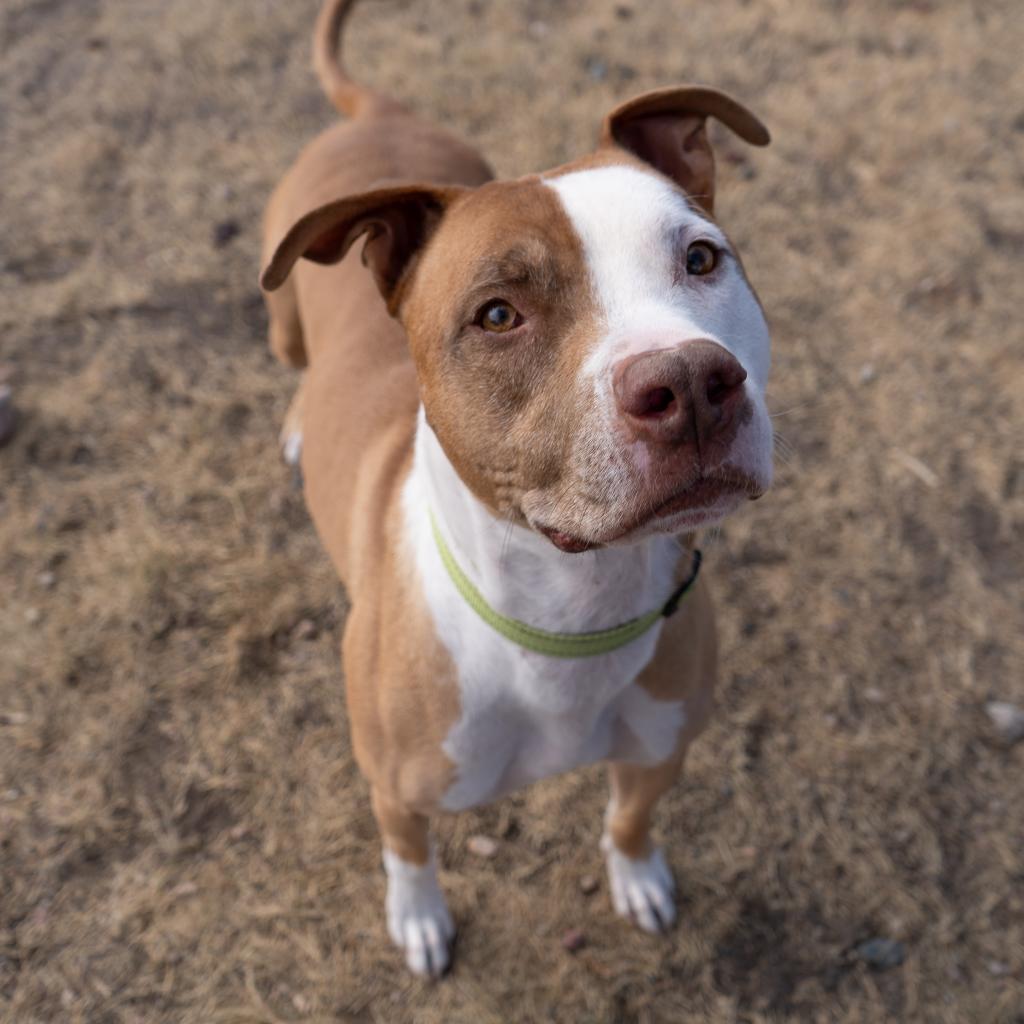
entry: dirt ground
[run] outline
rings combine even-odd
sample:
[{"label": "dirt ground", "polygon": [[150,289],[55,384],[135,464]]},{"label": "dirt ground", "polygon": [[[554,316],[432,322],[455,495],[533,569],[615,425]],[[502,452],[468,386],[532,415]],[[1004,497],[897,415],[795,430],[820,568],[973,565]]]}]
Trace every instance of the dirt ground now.
[{"label": "dirt ground", "polygon": [[[274,445],[294,380],[268,356],[256,280],[261,204],[299,147],[333,116],[308,67],[315,0],[3,0],[0,72],[0,361],[21,409],[20,429],[0,454],[0,1019],[6,1022],[670,1022],[1024,1022],[1024,746],[1003,743],[983,710],[990,699],[1024,702],[1024,61],[1024,21],[1018,0],[769,0],[765,2],[365,0],[351,21],[347,49],[353,71],[470,136],[505,176],[551,166],[590,148],[602,113],[631,93],[687,79],[730,88],[765,117],[776,142],[752,152],[721,133],[720,217],[739,245],[774,326],[772,402],[782,442],[777,488],[706,546],[724,629],[720,711],[658,819],[682,892],[681,924],[666,941],[646,937],[612,916],[605,884],[586,896],[579,881],[602,870],[597,843],[606,790],[600,769],[579,772],[437,826],[444,881],[461,932],[453,975],[436,986],[411,979],[384,936],[383,883],[366,791],[350,756],[337,649],[346,604]],[[865,941],[892,939],[902,964],[870,964]],[[499,840],[494,859],[474,858],[465,841],[476,832]],[[561,936],[582,929],[585,948],[567,953]]]}]

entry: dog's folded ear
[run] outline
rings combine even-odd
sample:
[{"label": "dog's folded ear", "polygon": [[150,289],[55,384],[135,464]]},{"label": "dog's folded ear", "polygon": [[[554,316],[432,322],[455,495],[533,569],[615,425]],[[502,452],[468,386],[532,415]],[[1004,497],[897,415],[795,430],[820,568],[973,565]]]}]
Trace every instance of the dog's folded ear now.
[{"label": "dog's folded ear", "polygon": [[707,117],[715,117],[748,143],[764,147],[770,140],[768,130],[752,112],[726,94],[711,88],[688,86],[664,88],[643,94],[613,109],[604,120],[600,143],[602,147],[617,146],[626,149],[680,185],[692,199],[709,212],[713,210],[715,174],[713,153],[706,132]]},{"label": "dog's folded ear", "polygon": [[400,286],[415,256],[430,236],[449,204],[469,190],[458,186],[403,185],[376,188],[368,192],[332,201],[305,214],[292,225],[278,244],[261,275],[260,282],[265,291],[272,291],[281,286],[300,257],[322,264],[338,263],[360,236],[367,236],[362,255],[363,263],[370,269],[391,313],[397,304]]}]

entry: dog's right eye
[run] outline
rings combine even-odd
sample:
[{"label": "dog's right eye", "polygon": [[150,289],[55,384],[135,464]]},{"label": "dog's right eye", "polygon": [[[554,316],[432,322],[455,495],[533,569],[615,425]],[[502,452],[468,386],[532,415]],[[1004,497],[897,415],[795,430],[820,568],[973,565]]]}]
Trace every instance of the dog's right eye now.
[{"label": "dog's right eye", "polygon": [[493,333],[505,333],[520,325],[524,320],[516,309],[508,303],[501,300],[495,300],[486,304],[480,311],[475,322],[484,330]]}]

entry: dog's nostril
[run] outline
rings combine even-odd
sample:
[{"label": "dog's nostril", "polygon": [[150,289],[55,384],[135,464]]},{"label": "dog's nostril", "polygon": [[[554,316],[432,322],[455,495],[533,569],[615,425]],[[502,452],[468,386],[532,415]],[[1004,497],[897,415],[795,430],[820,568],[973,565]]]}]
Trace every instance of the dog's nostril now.
[{"label": "dog's nostril", "polygon": [[665,413],[675,400],[675,396],[671,389],[666,387],[653,388],[643,396],[636,414],[642,416],[656,416]]},{"label": "dog's nostril", "polygon": [[713,404],[719,404],[724,398],[726,393],[729,389],[725,384],[720,374],[714,372],[708,379],[706,385],[706,392],[708,401]]},{"label": "dog's nostril", "polygon": [[746,380],[746,372],[737,364],[735,369],[731,368],[723,372],[715,371],[706,378],[705,391],[709,405],[720,405]]}]

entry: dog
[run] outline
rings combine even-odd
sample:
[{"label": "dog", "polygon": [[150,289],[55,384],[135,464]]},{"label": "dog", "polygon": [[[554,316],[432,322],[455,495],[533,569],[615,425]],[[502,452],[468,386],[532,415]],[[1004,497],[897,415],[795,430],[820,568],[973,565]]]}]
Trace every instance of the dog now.
[{"label": "dog", "polygon": [[700,569],[694,534],[766,492],[772,478],[772,432],[765,402],[770,342],[765,316],[734,247],[713,218],[716,173],[705,122],[713,116],[750,144],[767,145],[768,131],[750,111],[716,89],[684,85],[647,92],[608,113],[595,151],[556,169],[502,182],[467,144],[347,76],[339,57],[339,36],[352,0],[327,0],[314,31],[314,65],[327,95],[347,118],[309,143],[272,195],[265,214],[262,276],[272,351],[303,374],[282,434],[286,458],[299,461],[312,520],[352,600],[341,647],[352,742],[382,838],[388,932],[415,973],[437,977],[449,967],[454,926],[438,883],[427,823],[431,815],[475,807],[538,780],[601,760],[609,764],[611,792],[602,839],[614,909],[650,932],[664,931],[676,917],[672,874],[650,837],[652,813],[711,714],[717,652],[713,607]]}]

